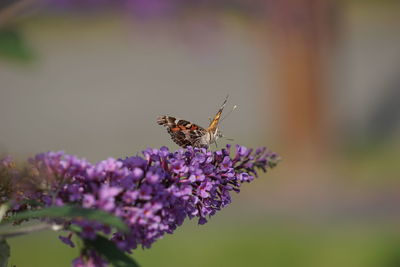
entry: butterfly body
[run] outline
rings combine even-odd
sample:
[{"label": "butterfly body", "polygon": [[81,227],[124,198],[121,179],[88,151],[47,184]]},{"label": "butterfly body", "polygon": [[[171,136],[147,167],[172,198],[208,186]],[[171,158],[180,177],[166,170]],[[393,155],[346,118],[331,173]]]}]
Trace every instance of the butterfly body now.
[{"label": "butterfly body", "polygon": [[174,142],[180,146],[185,148],[188,146],[204,148],[208,148],[212,143],[216,143],[217,139],[222,136],[222,135],[218,128],[218,125],[222,112],[227,100],[227,97],[223,104],[213,119],[210,123],[209,127],[206,129],[188,121],[169,116],[162,116],[157,119],[157,123],[166,127],[169,134]]}]

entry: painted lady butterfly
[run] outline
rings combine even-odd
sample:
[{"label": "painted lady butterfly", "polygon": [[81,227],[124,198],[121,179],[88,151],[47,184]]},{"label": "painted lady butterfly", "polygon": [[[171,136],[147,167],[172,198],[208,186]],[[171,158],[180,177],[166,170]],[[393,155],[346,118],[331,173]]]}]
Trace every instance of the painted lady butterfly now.
[{"label": "painted lady butterfly", "polygon": [[180,146],[185,148],[188,146],[203,148],[208,148],[212,143],[216,143],[218,138],[222,137],[222,133],[218,128],[218,124],[222,113],[228,98],[227,96],[222,105],[213,119],[210,123],[209,127],[205,129],[195,124],[185,120],[169,116],[162,116],[157,119],[157,123],[166,127],[169,134],[170,134],[173,141]]}]

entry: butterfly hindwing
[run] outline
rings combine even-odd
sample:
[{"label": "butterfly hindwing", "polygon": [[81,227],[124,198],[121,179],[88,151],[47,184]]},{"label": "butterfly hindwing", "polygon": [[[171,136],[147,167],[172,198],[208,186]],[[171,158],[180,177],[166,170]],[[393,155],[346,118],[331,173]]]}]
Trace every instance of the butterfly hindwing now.
[{"label": "butterfly hindwing", "polygon": [[206,134],[206,130],[199,126],[188,121],[169,116],[162,116],[157,119],[157,123],[166,127],[168,132],[171,136],[172,140],[177,144],[182,147],[193,146],[197,147],[201,146],[200,138]]}]

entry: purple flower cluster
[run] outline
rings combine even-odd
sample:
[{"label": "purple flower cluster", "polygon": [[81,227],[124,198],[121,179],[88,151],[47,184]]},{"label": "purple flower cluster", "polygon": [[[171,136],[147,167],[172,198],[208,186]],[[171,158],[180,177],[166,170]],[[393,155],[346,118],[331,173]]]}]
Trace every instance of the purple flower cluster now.
[{"label": "purple flower cluster", "polygon": [[72,266],[75,267],[104,267],[108,266],[107,262],[102,258],[93,250],[88,250],[90,251],[85,251],[84,254],[76,258],[72,261]]},{"label": "purple flower cluster", "polygon": [[[199,224],[204,224],[208,218],[231,202],[231,191],[239,192],[239,188],[242,183],[252,181],[257,174],[257,169],[265,170],[276,165],[278,159],[277,155],[261,148],[254,151],[241,146],[236,146],[236,151],[231,153],[229,144],[225,149],[213,152],[198,148],[181,149],[172,153],[168,148],[150,149],[143,151],[143,157],[136,156],[123,159],[109,159],[93,164],[85,160],[59,152],[50,152],[37,155],[29,162],[38,177],[47,177],[43,181],[45,190],[41,190],[34,193],[35,199],[45,206],[61,206],[65,204],[79,205],[86,208],[103,210],[121,218],[131,228],[129,233],[111,232],[110,228],[99,223],[82,220],[73,220],[64,223],[77,225],[82,228],[81,237],[87,239],[94,239],[98,233],[112,234],[111,240],[121,249],[128,252],[140,245],[144,247],[150,247],[152,243],[167,233],[172,233],[187,217],[192,218],[197,217]],[[74,246],[70,236],[59,238],[69,246]],[[81,257],[75,260],[78,267],[83,258]]]}]

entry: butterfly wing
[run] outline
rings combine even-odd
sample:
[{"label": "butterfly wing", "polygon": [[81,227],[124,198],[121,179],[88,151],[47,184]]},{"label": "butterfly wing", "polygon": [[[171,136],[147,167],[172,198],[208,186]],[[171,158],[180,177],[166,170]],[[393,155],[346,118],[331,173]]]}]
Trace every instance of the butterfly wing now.
[{"label": "butterfly wing", "polygon": [[169,116],[162,116],[157,119],[157,123],[166,127],[168,132],[175,143],[182,147],[186,148],[187,146],[200,147],[208,147],[208,145],[202,142],[202,138],[207,132],[205,129],[199,126],[188,121]]},{"label": "butterfly wing", "polygon": [[216,134],[216,133],[218,126],[219,121],[224,108],[227,102],[229,95],[227,95],[223,103],[215,116],[211,122],[207,130],[214,134]]}]

